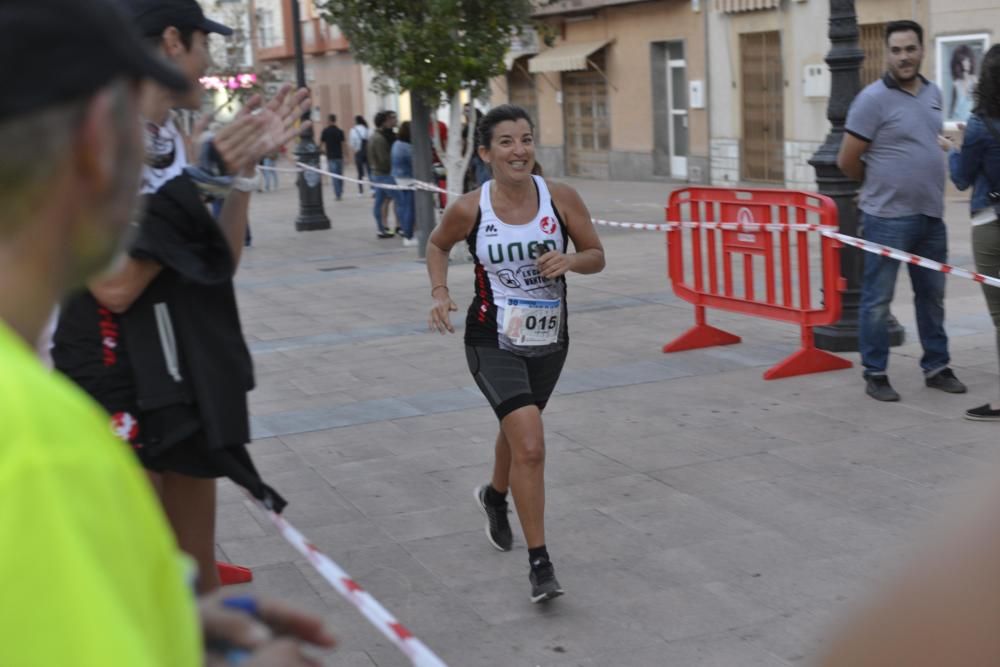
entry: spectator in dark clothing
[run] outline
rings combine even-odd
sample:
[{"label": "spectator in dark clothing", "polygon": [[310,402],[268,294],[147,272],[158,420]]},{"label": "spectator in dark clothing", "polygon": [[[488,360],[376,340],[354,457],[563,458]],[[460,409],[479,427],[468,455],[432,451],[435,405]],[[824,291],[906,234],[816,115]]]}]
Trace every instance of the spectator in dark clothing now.
[{"label": "spectator in dark clothing", "polygon": [[[343,147],[345,140],[344,132],[336,125],[336,115],[329,114],[327,127],[322,131],[320,140],[327,156],[329,172],[339,175],[343,175],[343,162],[344,154]],[[332,177],[334,193],[337,201],[342,200],[343,186],[343,179]]]},{"label": "spectator in dark clothing", "polygon": [[[375,118],[376,129],[370,137],[367,148],[372,183],[382,185],[396,185],[391,173],[391,147],[396,138],[394,130],[398,120],[396,112],[386,110],[378,113]],[[387,222],[389,203],[396,201],[396,190],[382,187],[375,187],[374,214],[378,238],[389,238],[395,235],[388,228]]]},{"label": "spectator in dark clothing", "polygon": [[468,139],[471,125],[473,145],[471,156],[465,177],[465,185],[464,189],[466,192],[476,189],[492,177],[491,170],[478,155],[478,127],[483,115],[481,111],[467,104],[464,110],[466,123],[463,127],[463,150]]}]

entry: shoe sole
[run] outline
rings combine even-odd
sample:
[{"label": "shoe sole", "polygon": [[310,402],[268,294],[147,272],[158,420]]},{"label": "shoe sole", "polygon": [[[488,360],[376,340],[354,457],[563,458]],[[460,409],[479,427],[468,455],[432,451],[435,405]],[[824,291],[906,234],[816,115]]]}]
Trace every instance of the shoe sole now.
[{"label": "shoe sole", "polygon": [[982,416],[965,414],[964,417],[967,420],[973,421],[994,422],[1000,422],[1000,416]]},{"label": "shoe sole", "polygon": [[531,602],[536,604],[549,601],[563,595],[564,591],[560,588],[553,591],[548,591],[536,596],[531,596]]},{"label": "shoe sole", "polygon": [[967,393],[967,389],[957,390],[951,390],[931,385],[925,385],[929,388],[935,389],[946,393],[958,395],[956,394],[963,394]]},{"label": "shoe sole", "polygon": [[875,400],[882,402],[900,402],[900,397],[898,396],[887,398],[880,398],[876,396],[869,392],[866,392],[867,395]]},{"label": "shoe sole", "polygon": [[491,545],[500,552],[507,552],[512,550],[512,548],[505,549],[494,541],[490,531],[490,523],[484,502],[480,495],[480,490],[482,487],[474,487],[474,495],[477,505],[486,518],[485,533],[486,536]]}]

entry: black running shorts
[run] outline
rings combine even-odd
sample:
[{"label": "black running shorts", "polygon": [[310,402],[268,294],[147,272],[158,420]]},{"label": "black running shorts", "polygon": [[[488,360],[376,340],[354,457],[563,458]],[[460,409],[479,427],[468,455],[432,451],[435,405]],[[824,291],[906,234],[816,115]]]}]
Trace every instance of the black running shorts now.
[{"label": "black running shorts", "polygon": [[540,410],[544,408],[558,380],[568,352],[567,348],[544,356],[536,357],[523,357],[495,347],[465,346],[469,368],[477,384],[500,420],[515,410],[530,405],[536,405]]}]

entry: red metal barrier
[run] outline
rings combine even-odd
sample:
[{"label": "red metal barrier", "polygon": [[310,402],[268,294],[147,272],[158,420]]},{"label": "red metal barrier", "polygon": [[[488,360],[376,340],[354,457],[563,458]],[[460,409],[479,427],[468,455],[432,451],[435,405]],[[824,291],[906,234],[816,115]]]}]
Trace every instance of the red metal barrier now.
[{"label": "red metal barrier", "polygon": [[[837,207],[830,198],[812,193],[765,189],[687,188],[672,193],[667,210],[667,222],[690,222],[690,281],[685,276],[684,228],[667,231],[668,272],[675,294],[695,306],[695,326],[662,348],[665,353],[741,342],[740,337],[706,324],[706,306],[800,325],[802,349],[765,372],[764,380],[852,367],[850,361],[815,348],[812,327],[833,324],[841,314],[841,292],[847,286],[839,271],[839,241],[812,232],[787,229],[776,231],[730,231],[701,226],[705,223],[814,224],[837,226]],[[809,236],[818,237],[822,274],[823,306],[814,306],[811,291]],[[743,295],[738,295],[733,282],[737,258],[742,262]],[[759,294],[755,281],[761,278],[755,258],[763,258],[763,295]]]}]

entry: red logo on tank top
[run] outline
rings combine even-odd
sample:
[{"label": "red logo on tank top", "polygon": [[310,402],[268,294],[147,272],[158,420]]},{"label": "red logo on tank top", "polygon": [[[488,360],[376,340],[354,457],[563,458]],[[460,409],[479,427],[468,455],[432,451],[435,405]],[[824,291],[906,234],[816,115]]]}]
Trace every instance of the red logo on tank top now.
[{"label": "red logo on tank top", "polygon": [[138,422],[129,412],[118,412],[111,416],[111,424],[113,433],[119,438],[124,441],[129,442],[136,438],[139,430],[138,426]]},{"label": "red logo on tank top", "polygon": [[118,324],[113,314],[106,308],[98,307],[100,335],[101,333],[102,352],[103,366],[110,367],[116,364],[118,359],[116,349],[118,345],[120,332]]},{"label": "red logo on tank top", "polygon": [[546,216],[541,219],[540,223],[540,227],[543,233],[550,235],[555,234],[557,230],[557,225],[555,220],[552,217]]}]

